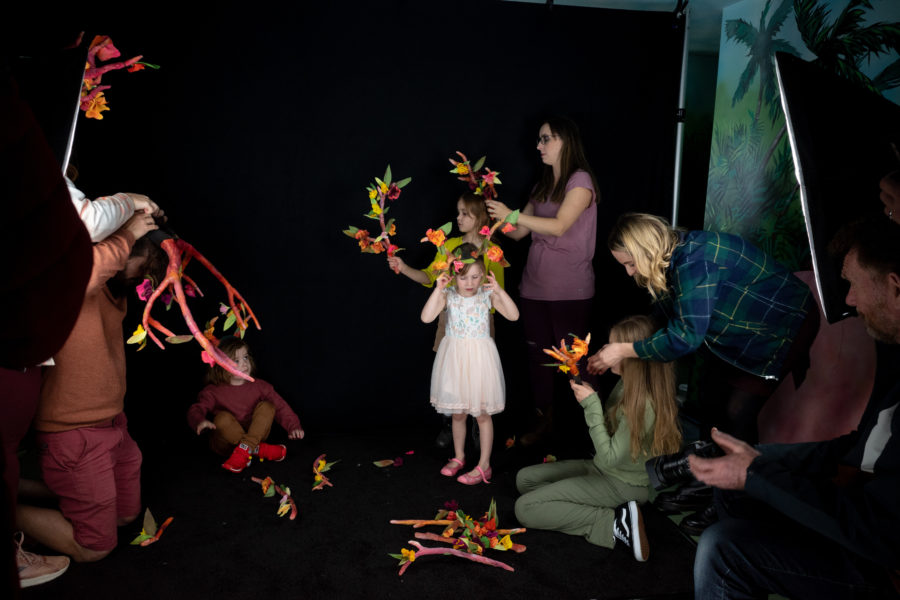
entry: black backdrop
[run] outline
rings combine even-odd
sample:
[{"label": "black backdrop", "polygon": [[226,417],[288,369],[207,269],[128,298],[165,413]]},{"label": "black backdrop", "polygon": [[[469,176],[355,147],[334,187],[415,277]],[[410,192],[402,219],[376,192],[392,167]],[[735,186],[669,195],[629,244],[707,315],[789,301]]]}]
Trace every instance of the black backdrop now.
[{"label": "black backdrop", "polygon": [[[682,31],[669,14],[465,0],[448,3],[387,0],[375,3],[302,3],[268,12],[256,6],[220,4],[215,12],[192,18],[160,7],[134,18],[129,26],[105,29],[126,58],[139,53],[161,70],[106,75],[110,109],[102,122],[79,119],[73,160],[81,174],[78,184],[90,197],[121,191],[145,192],[165,208],[174,231],[205,255],[242,291],[264,327],[246,335],[264,378],[272,382],[299,413],[307,429],[344,430],[368,426],[420,424],[434,418],[427,397],[431,369],[433,329],[417,318],[428,291],[388,270],[383,256],[361,255],[353,241],[340,232],[349,225],[368,227],[366,185],[390,163],[396,177],[414,177],[392,209],[405,261],[424,268],[433,248],[418,242],[426,229],[452,220],[461,184],[450,174],[447,160],[457,149],[501,172],[500,198],[514,208],[523,206],[538,166],[534,139],[545,114],[566,114],[578,122],[601,189],[597,254],[596,344],[603,343],[607,327],[620,316],[646,310],[646,298],[605,251],[605,237],[614,217],[627,209],[670,215]],[[132,428],[165,420],[185,433],[184,412],[200,388],[203,369],[197,344],[135,351],[130,345],[128,409]],[[521,325],[498,321],[498,342],[508,381],[508,414],[528,404]],[[223,291],[193,263],[188,272],[197,277],[210,302],[193,305],[199,321],[212,315]],[[527,242],[502,241],[511,264],[506,287],[515,294],[527,253]],[[183,323],[160,310],[160,319],[186,333]],[[126,334],[140,322],[133,299]]]}]

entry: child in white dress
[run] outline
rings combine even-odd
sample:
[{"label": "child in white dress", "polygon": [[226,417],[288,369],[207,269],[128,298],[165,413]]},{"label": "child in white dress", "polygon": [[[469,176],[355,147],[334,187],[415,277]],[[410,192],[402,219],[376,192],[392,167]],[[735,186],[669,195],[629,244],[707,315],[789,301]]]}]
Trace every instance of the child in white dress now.
[{"label": "child in white dress", "polygon": [[[431,403],[438,412],[451,416],[454,448],[454,456],[440,472],[446,476],[454,476],[465,465],[466,418],[470,414],[475,417],[479,427],[480,459],[473,470],[456,478],[460,482],[471,486],[481,482],[488,483],[491,476],[490,457],[493,441],[493,427],[491,415],[501,412],[505,405],[505,384],[501,365],[495,342],[490,335],[490,311],[492,307],[507,319],[514,321],[518,319],[519,311],[510,297],[498,284],[492,272],[485,279],[485,268],[482,259],[462,265],[455,277],[456,287],[448,287],[450,277],[443,273],[436,281],[434,290],[423,308],[421,316],[423,322],[430,323],[447,307],[446,334],[437,351],[432,373],[431,390]],[[474,245],[465,244],[459,248],[461,256],[467,257],[478,250]]]}]

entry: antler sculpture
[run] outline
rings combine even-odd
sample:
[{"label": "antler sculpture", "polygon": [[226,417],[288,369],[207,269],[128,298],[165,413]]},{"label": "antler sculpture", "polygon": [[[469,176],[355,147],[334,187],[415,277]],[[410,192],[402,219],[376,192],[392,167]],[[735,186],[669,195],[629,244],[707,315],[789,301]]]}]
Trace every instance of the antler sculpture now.
[{"label": "antler sculpture", "polygon": [[[160,247],[167,253],[169,260],[165,278],[155,288],[147,301],[143,312],[142,327],[137,334],[130,339],[128,343],[136,343],[144,341],[144,336],[149,336],[161,349],[166,348],[151,330],[155,329],[165,335],[170,343],[180,343],[192,337],[199,343],[210,360],[233,375],[252,382],[253,378],[241,372],[230,358],[217,348],[214,342],[200,330],[189,309],[182,279],[186,280],[188,284],[202,296],[198,286],[184,272],[191,259],[195,258],[204,266],[225,286],[228,296],[228,302],[240,332],[244,331],[252,320],[256,325],[257,329],[261,329],[258,319],[240,294],[210,262],[192,246],[184,240],[170,237],[160,242]],[[177,336],[150,315],[154,302],[168,290],[172,293],[191,332],[191,336]]]}]

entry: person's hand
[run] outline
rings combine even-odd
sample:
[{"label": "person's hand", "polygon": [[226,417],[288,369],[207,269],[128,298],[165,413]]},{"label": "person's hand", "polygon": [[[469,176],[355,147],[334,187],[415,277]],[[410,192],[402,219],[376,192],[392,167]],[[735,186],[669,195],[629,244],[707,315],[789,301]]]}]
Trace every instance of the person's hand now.
[{"label": "person's hand", "polygon": [[490,216],[498,220],[505,220],[508,215],[513,211],[503,203],[496,200],[485,200],[485,205]]},{"label": "person's hand", "polygon": [[301,428],[296,428],[287,433],[290,440],[297,440],[305,438],[305,431]]},{"label": "person's hand", "polygon": [[405,263],[400,257],[394,256],[388,256],[387,260],[388,266],[395,273],[399,275]]},{"label": "person's hand", "polygon": [[592,374],[600,374],[605,373],[608,369],[617,365],[623,360],[624,356],[620,353],[618,344],[613,343],[604,345],[600,350],[588,359],[587,366],[588,372]]},{"label": "person's hand", "polygon": [[487,274],[485,283],[483,285],[484,290],[489,290],[495,293],[500,287],[496,280],[494,273],[489,271]]},{"label": "person's hand", "polygon": [[728,490],[743,490],[746,482],[747,470],[754,459],[761,453],[750,445],[713,427],[711,434],[712,440],[725,452],[725,456],[714,458],[702,458],[695,455],[688,456],[691,471],[696,479],[708,485]]},{"label": "person's hand", "polygon": [[203,420],[197,425],[196,430],[196,434],[199,435],[206,429],[215,430],[217,426],[212,422],[208,420]]},{"label": "person's hand", "polygon": [[440,275],[435,282],[435,284],[438,290],[444,290],[450,282],[450,276],[445,272]]},{"label": "person's hand", "polygon": [[142,237],[150,231],[156,230],[159,228],[151,214],[142,212],[135,212],[129,220],[123,225],[123,229],[130,231],[136,240]]},{"label": "person's hand", "polygon": [[157,213],[161,211],[160,207],[151,199],[147,196],[143,194],[131,193],[126,193],[131,199],[135,208],[135,212],[142,211],[150,214],[157,217]]},{"label": "person's hand", "polygon": [[900,223],[900,170],[896,170],[883,177],[880,182],[880,198],[884,206],[884,213],[892,220]]},{"label": "person's hand", "polygon": [[577,384],[573,378],[570,382],[570,386],[574,393],[576,400],[580,403],[589,396],[595,392],[595,390],[589,384],[585,383]]}]

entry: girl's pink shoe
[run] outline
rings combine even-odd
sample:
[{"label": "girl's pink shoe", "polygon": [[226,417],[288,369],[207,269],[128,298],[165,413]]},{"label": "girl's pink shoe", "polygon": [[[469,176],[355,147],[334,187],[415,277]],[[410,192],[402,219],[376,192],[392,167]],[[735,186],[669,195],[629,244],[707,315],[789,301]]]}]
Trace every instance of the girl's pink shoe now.
[{"label": "girl's pink shoe", "polygon": [[482,470],[478,465],[472,472],[461,475],[457,478],[457,481],[466,485],[474,485],[482,482],[486,483],[490,483],[489,479],[492,475],[492,470],[490,466],[486,470]]},{"label": "girl's pink shoe", "polygon": [[452,477],[464,466],[463,462],[456,458],[452,458],[441,470],[440,473],[445,476]]}]

